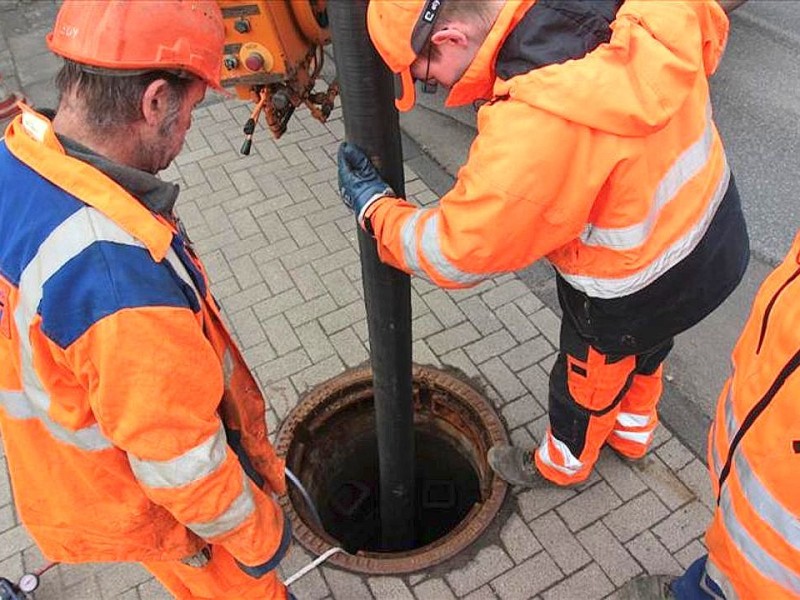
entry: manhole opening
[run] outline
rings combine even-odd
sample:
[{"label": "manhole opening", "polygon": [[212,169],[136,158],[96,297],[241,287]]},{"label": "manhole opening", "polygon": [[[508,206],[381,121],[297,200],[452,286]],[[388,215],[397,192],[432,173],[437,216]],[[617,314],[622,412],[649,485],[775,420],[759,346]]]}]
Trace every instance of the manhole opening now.
[{"label": "manhole opening", "polygon": [[479,536],[499,509],[505,493],[506,485],[493,475],[486,462],[486,452],[492,444],[507,441],[506,434],[493,408],[474,388],[450,374],[428,367],[414,367],[413,382],[416,491],[415,538],[413,549],[405,552],[387,552],[382,548],[378,455],[370,369],[352,370],[313,389],[288,417],[279,434],[278,449],[286,458],[288,468],[302,481],[321,520],[321,527],[307,501],[293,485],[289,491],[289,507],[298,540],[309,550],[318,554],[333,546],[340,546],[349,553],[335,555],[330,561],[353,570],[371,573],[399,573],[422,569],[453,556]]},{"label": "manhole opening", "polygon": [[[378,453],[374,414],[371,402],[362,402],[351,410],[339,414],[316,432],[320,440],[306,457],[314,466],[303,470],[307,481],[314,482],[307,488],[320,516],[325,531],[340,543],[343,548],[352,554],[361,551],[383,551],[381,529]],[[415,533],[414,548],[424,546],[442,537],[455,528],[481,498],[478,474],[468,455],[443,429],[418,417],[415,421]],[[347,431],[349,439],[334,452],[328,452],[327,442],[338,436],[338,431]],[[292,497],[292,503],[303,502],[302,497]]]}]

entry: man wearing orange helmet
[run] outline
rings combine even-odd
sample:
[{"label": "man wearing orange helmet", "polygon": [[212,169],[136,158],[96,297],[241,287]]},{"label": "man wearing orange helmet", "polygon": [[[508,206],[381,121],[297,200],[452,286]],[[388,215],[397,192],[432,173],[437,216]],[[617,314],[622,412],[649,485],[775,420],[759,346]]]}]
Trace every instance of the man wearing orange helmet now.
[{"label": "man wearing orange helmet", "polygon": [[750,252],[739,197],[712,114],[708,80],[720,61],[730,25],[723,9],[715,1],[575,0],[371,0],[366,23],[376,49],[399,80],[397,108],[408,111],[414,104],[414,80],[449,86],[448,106],[478,102],[478,134],[454,186],[435,207],[419,208],[395,196],[360,149],[346,142],[339,150],[339,183],[344,201],[354,211],[361,226],[374,235],[381,260],[401,270],[428,278],[438,286],[458,288],[521,269],[546,256],[555,268],[562,320],[558,355],[549,378],[549,426],[536,449],[503,445],[489,449],[488,462],[499,476],[513,484],[534,487],[552,483],[569,486],[587,479],[604,444],[631,460],[646,455],[658,422],[656,407],[662,388],[662,366],[676,335],[702,320],[734,290],[745,270]]},{"label": "man wearing orange helmet", "polygon": [[27,109],[9,125],[0,148],[0,423],[18,514],[46,557],[61,562],[140,561],[178,598],[287,598],[287,591],[273,571],[290,545],[291,529],[273,495],[285,492],[284,466],[267,439],[264,398],[224,324],[204,270],[172,211],[179,188],[154,176],[179,154],[194,109],[210,86],[218,90],[225,30],[220,9],[213,0],[111,1],[65,0],[46,43],[66,61],[56,80],[61,95],[57,113]]}]

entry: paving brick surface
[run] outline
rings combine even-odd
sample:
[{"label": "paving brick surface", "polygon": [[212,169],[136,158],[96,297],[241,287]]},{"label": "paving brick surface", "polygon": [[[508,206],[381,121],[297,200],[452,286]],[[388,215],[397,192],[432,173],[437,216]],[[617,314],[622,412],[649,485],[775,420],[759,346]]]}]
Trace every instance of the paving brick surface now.
[{"label": "paving brick surface", "polygon": [[[308,389],[369,359],[356,229],[352,218],[337,196],[335,153],[344,131],[340,107],[335,108],[327,124],[316,123],[304,109],[296,112],[283,139],[274,142],[265,130],[259,131],[250,157],[239,156],[240,131],[250,109],[236,100],[210,100],[198,109],[183,152],[163,175],[183,188],[177,208],[208,268],[224,314],[271,403],[267,418],[272,434]],[[429,572],[397,576],[367,576],[324,565],[296,582],[292,589],[299,599],[415,599],[585,599],[606,597],[628,579],[642,572],[678,572],[703,552],[702,536],[714,505],[704,466],[678,439],[660,427],[651,454],[634,465],[605,450],[590,481],[576,489],[511,490],[497,523],[461,555]],[[560,319],[516,275],[504,275],[468,290],[444,291],[419,278],[412,279],[414,360],[457,368],[483,386],[515,441],[531,446],[545,429],[549,369],[555,359]],[[0,71],[41,105],[53,105],[52,79],[58,63],[45,51],[42,38],[59,3],[49,0],[0,0]],[[170,597],[140,566],[127,564],[60,565],[44,574],[36,600],[157,599]],[[47,563],[15,516],[4,455],[0,445],[0,575],[16,578]],[[427,183],[409,167],[405,171],[408,197],[428,205],[437,199]],[[296,543],[279,569],[286,578],[314,558]]]}]

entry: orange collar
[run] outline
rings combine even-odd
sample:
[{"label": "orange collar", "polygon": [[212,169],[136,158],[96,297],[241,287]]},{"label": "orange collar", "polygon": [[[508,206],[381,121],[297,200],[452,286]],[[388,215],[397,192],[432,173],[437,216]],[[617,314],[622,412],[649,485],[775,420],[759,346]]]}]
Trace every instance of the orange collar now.
[{"label": "orange collar", "polygon": [[500,12],[493,26],[464,74],[453,86],[444,104],[449,107],[472,103],[479,99],[491,99],[492,91],[496,79],[495,66],[496,59],[504,41],[530,8],[535,4],[536,0],[508,0]]},{"label": "orange collar", "polygon": [[5,141],[10,153],[52,183],[108,217],[124,230],[145,245],[156,262],[163,260],[169,248],[173,235],[173,230],[166,220],[152,213],[122,187],[89,164],[67,155],[57,137],[49,120],[29,107],[22,105],[23,113],[13,120],[6,132]]}]

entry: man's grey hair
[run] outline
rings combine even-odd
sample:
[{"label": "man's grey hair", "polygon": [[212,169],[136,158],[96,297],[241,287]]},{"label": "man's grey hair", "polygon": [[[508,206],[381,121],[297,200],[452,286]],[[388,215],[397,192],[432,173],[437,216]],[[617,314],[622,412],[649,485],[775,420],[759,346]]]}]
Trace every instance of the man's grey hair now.
[{"label": "man's grey hair", "polygon": [[[486,0],[445,0],[441,7],[432,33],[440,30],[449,23],[458,20],[476,22],[488,33],[492,26],[497,15],[497,4]],[[433,61],[438,58],[440,49],[428,39],[418,56],[427,56],[430,52],[430,57]]]},{"label": "man's grey hair", "polygon": [[144,92],[152,82],[161,79],[167,81],[170,94],[168,101],[168,118],[164,125],[164,129],[177,118],[181,103],[187,92],[191,79],[167,71],[157,70],[128,75],[123,71],[110,72],[106,73],[92,70],[71,60],[65,59],[64,64],[56,77],[56,86],[59,92],[59,104],[72,96],[82,102],[81,112],[85,115],[86,125],[98,132],[112,130],[132,124],[142,118],[141,102]]}]

